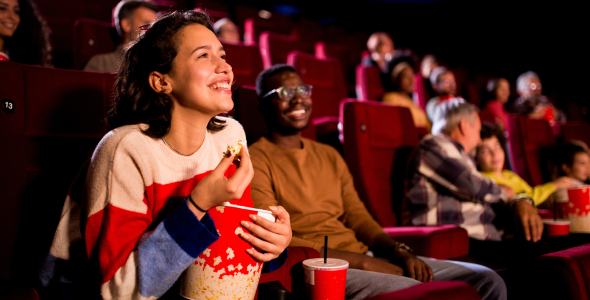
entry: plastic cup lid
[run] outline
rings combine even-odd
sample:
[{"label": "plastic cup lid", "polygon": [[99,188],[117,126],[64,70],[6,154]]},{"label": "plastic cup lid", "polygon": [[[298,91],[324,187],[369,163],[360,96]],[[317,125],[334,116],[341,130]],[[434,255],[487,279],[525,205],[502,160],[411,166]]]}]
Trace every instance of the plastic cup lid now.
[{"label": "plastic cup lid", "polygon": [[546,224],[559,225],[569,225],[570,223],[570,221],[568,220],[558,220],[546,219],[542,221]]},{"label": "plastic cup lid", "polygon": [[346,269],[349,267],[349,263],[344,260],[333,258],[327,258],[327,263],[324,263],[324,258],[315,258],[313,259],[307,259],[303,261],[303,267],[307,269],[316,270],[323,270],[332,271]]}]

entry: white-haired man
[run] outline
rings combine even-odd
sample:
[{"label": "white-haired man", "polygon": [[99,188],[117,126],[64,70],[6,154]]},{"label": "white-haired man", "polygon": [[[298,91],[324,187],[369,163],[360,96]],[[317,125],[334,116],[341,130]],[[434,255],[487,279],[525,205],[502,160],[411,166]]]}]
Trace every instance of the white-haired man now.
[{"label": "white-haired man", "polygon": [[546,119],[551,124],[557,121],[561,122],[565,122],[566,118],[563,112],[557,109],[547,97],[542,94],[542,85],[538,74],[532,71],[528,71],[518,76],[516,84],[517,93],[519,96],[514,103],[512,111],[515,113],[526,115],[534,119]]}]

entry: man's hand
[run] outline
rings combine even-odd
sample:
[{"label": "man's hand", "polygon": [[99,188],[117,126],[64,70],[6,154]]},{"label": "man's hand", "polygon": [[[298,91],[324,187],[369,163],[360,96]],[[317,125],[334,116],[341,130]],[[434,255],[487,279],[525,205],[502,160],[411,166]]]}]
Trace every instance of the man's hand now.
[{"label": "man's hand", "polygon": [[555,179],[552,183],[555,187],[556,190],[570,188],[575,186],[575,180],[566,176],[562,176],[562,177]]},{"label": "man's hand", "polygon": [[405,276],[422,282],[428,282],[433,280],[433,273],[431,268],[423,261],[411,253],[405,250],[397,248],[394,252],[393,256],[397,258],[391,261],[397,265],[402,266],[405,272]]},{"label": "man's hand", "polygon": [[540,240],[542,235],[544,226],[541,218],[533,205],[531,205],[528,201],[520,200],[515,203],[515,211],[516,215],[520,219],[524,232],[526,240],[536,242]]}]

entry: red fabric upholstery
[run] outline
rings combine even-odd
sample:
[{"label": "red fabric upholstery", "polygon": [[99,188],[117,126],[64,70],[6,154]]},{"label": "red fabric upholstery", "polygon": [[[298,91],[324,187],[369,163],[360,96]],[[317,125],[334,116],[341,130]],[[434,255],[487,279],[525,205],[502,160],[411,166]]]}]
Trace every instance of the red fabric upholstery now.
[{"label": "red fabric upholstery", "polygon": [[250,44],[258,42],[258,38],[263,32],[267,31],[283,35],[289,35],[293,26],[292,22],[289,18],[281,17],[278,15],[273,15],[272,19],[268,20],[259,18],[249,18],[245,20],[244,25],[244,41],[246,44]]},{"label": "red fabric upholstery", "polygon": [[284,35],[267,31],[260,34],[260,53],[262,58],[263,66],[265,69],[275,64],[282,64],[287,63],[287,56],[291,51],[298,50],[308,53],[314,53],[314,44],[312,43],[301,41],[296,35]]},{"label": "red fabric upholstery", "polygon": [[[287,291],[292,292],[293,290],[293,285],[294,281],[300,281],[299,283],[295,282],[295,286],[300,285],[305,278],[297,276],[292,276],[293,274],[302,275],[302,268],[300,264],[304,260],[312,258],[319,258],[320,256],[319,252],[313,248],[303,247],[288,247],[288,257],[284,265],[276,271],[262,274],[260,279],[259,284],[275,281],[279,281]],[[293,270],[294,267],[301,268],[301,274],[299,274]]]},{"label": "red fabric upholstery", "polygon": [[233,44],[227,43],[222,43],[227,55],[227,62],[231,65],[234,76],[234,81],[236,85],[244,85],[255,86],[258,74],[263,70],[263,66],[259,48],[257,44],[251,45],[246,45],[242,43]]},{"label": "red fabric upholstery", "polygon": [[496,124],[495,116],[490,112],[485,110],[481,110],[479,113],[479,116],[482,123],[486,122],[494,125]]},{"label": "red fabric upholstery", "polygon": [[450,299],[473,300],[481,299],[478,294],[476,289],[472,286],[466,283],[461,282],[443,281],[436,281],[421,284],[414,286],[405,289],[384,294],[369,298],[368,300],[392,300],[396,299],[413,300],[439,300]]},{"label": "red fabric upholstery", "polygon": [[361,65],[358,65],[356,69],[356,94],[358,99],[362,101],[367,100],[371,100],[380,101],[385,92],[381,82],[380,71],[375,67],[369,67]]},{"label": "red fabric upholstery", "polygon": [[561,128],[563,135],[565,141],[572,140],[579,140],[585,142],[587,146],[590,146],[590,124],[584,121],[571,121],[561,125]]},{"label": "red fabric upholstery", "polygon": [[[114,78],[113,74],[106,74],[28,66],[8,62],[0,64],[0,99],[11,98],[17,107],[11,115],[0,110],[0,141],[0,189],[2,193],[0,200],[0,226],[5,229],[0,234],[3,255],[0,256],[0,273],[17,279],[35,273],[39,263],[46,255],[60,214],[61,208],[71,182],[80,168],[92,153],[98,141],[106,132],[106,109]],[[27,236],[27,239],[17,238],[18,233],[18,237]]]},{"label": "red fabric upholstery", "polygon": [[205,7],[197,7],[193,10],[198,11],[202,11],[207,13],[212,20],[212,22],[215,22],[220,19],[225,18],[231,18],[231,17],[230,13],[226,11],[216,10],[209,9]]},{"label": "red fabric upholstery", "polygon": [[422,76],[420,72],[416,72],[414,77],[415,87],[415,91],[413,96],[414,98],[414,103],[419,106],[422,110],[425,110],[426,104],[429,99],[428,100],[428,95],[426,91],[426,87],[424,85],[424,81]]},{"label": "red fabric upholstery", "polygon": [[[268,132],[264,117],[258,110],[258,97],[255,88],[250,86],[239,86],[232,94],[232,98],[234,102],[234,108],[230,115],[239,122],[241,123],[245,131],[248,144],[251,144],[255,142],[262,136]],[[302,136],[314,140],[316,139],[315,134],[315,130],[313,124],[311,124],[302,132]]]},{"label": "red fabric upholstery", "polygon": [[417,253],[424,256],[440,259],[445,259],[468,255],[469,251],[469,239],[467,231],[460,227],[453,225],[444,225],[433,227],[385,227],[384,229],[393,239],[407,244]]},{"label": "red fabric upholstery", "polygon": [[341,102],[341,120],[344,138],[344,157],[353,176],[356,188],[360,197],[373,217],[383,226],[390,235],[407,243],[416,249],[417,254],[440,258],[450,258],[468,254],[468,235],[464,230],[455,226],[427,227],[393,227],[398,225],[396,212],[400,212],[404,195],[404,182],[408,160],[413,149],[419,142],[418,134],[409,109],[402,107],[385,105],[374,101],[358,101],[354,99],[349,99]]},{"label": "red fabric upholstery", "polygon": [[347,97],[346,84],[341,66],[338,60],[331,58],[317,59],[314,55],[305,53],[298,51],[294,51],[288,54],[287,63],[295,67],[301,78],[304,83],[313,85],[313,90],[312,99],[314,99],[312,114],[312,119],[329,116],[336,117],[339,113],[339,102]]},{"label": "red fabric upholstery", "polygon": [[529,280],[536,285],[544,288],[538,289],[536,294],[530,295],[533,297],[547,299],[562,299],[585,300],[590,299],[590,244],[580,246],[544,255],[537,258],[531,263],[527,273],[531,277]]},{"label": "red fabric upholstery", "polygon": [[546,167],[542,162],[542,151],[545,147],[553,145],[555,142],[552,130],[549,124],[546,120],[534,120],[527,117],[516,115],[510,115],[509,120],[509,136],[512,164],[515,172],[532,186],[540,185],[546,182],[550,178],[545,178],[548,171]]},{"label": "red fabric upholstery", "polygon": [[[322,59],[330,57],[338,59],[344,72],[345,77],[347,81],[353,83],[355,79],[354,77],[355,67],[359,57],[360,53],[359,51],[355,51],[355,47],[351,47],[345,44],[336,44],[320,41],[315,44],[315,56],[320,59]],[[348,89],[352,92],[354,92],[354,86],[351,86],[352,89]]]},{"label": "red fabric upholstery", "polygon": [[91,57],[97,54],[110,52],[114,50],[119,40],[116,29],[109,23],[85,18],[77,19],[74,25],[74,38],[73,45],[74,67],[77,69],[82,69]]}]

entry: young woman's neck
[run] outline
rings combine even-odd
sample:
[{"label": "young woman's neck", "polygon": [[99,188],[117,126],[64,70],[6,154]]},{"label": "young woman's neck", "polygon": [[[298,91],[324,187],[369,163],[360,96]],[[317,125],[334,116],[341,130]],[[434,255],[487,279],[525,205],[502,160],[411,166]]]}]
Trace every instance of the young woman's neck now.
[{"label": "young woman's neck", "polygon": [[187,111],[181,112],[175,112],[173,111],[171,120],[170,131],[164,138],[166,143],[178,152],[184,155],[190,155],[196,152],[200,148],[204,141],[207,130],[207,125],[210,119],[203,115],[195,115],[194,111],[191,113]]},{"label": "young woman's neck", "polygon": [[498,170],[497,170],[490,172],[496,176],[501,177],[499,178],[503,178],[504,177],[502,173],[502,169]]},{"label": "young woman's neck", "polygon": [[276,132],[271,132],[268,136],[269,140],[275,144],[283,148],[298,149],[302,147],[301,138],[301,131],[298,132],[292,135],[283,135],[275,131]]}]

